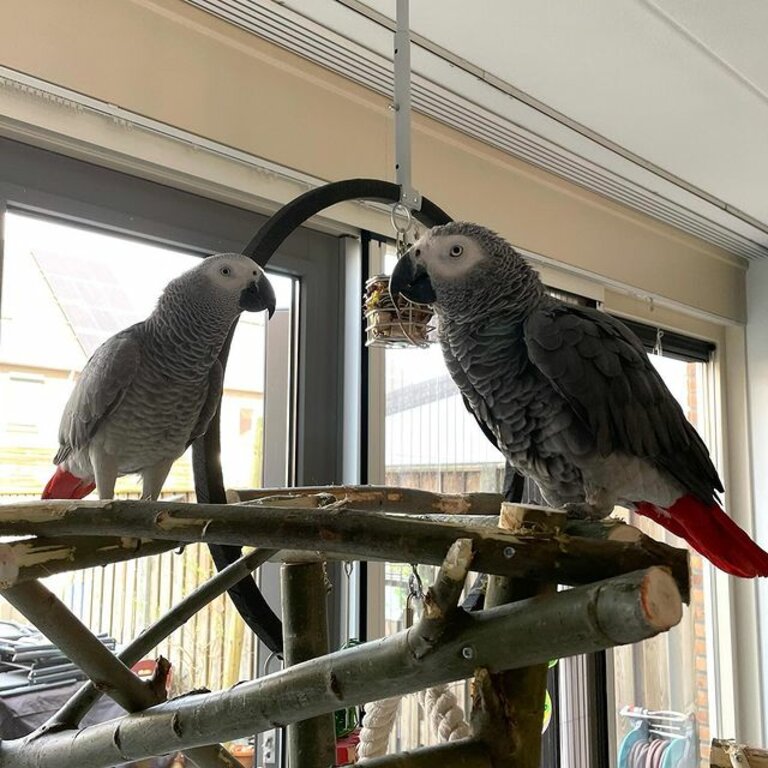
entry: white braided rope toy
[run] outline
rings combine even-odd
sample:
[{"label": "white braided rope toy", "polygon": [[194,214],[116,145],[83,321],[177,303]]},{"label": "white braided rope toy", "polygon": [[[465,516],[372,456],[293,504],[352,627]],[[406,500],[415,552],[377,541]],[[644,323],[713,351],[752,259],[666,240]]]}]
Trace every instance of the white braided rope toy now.
[{"label": "white braided rope toy", "polygon": [[365,705],[365,714],[363,718],[358,747],[358,759],[372,758],[385,755],[387,750],[387,744],[402,697],[397,696],[372,702]]},{"label": "white braided rope toy", "polygon": [[[447,685],[440,685],[418,692],[417,697],[433,733],[441,743],[469,737],[469,727],[465,719],[463,709],[459,706],[456,697]],[[358,750],[358,759],[378,757],[386,754],[388,741],[402,697],[397,696],[366,704]]]}]

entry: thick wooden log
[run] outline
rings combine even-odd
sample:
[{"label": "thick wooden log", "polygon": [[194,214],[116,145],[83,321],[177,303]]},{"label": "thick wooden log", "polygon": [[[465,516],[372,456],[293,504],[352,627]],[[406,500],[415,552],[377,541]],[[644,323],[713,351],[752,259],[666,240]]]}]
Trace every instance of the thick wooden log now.
[{"label": "thick wooden log", "polygon": [[220,692],[187,696],[156,706],[150,710],[72,732],[51,733],[31,741],[7,741],[0,744],[0,768],[38,768],[45,764],[60,768],[107,768],[112,765],[215,741],[233,739],[378,698],[400,694],[468,677],[478,666],[494,671],[542,663],[552,658],[585,653],[620,644],[636,642],[666,630],[679,621],[682,611],[679,593],[672,577],[663,569],[654,568],[548,596],[505,605],[458,620],[429,653],[420,657],[413,653],[411,639],[417,627],[380,640],[344,650]]},{"label": "thick wooden log", "polygon": [[[492,674],[483,668],[476,672],[472,716],[473,735],[487,744],[492,755],[494,768],[539,768],[541,759],[541,737],[548,665],[545,663]],[[534,530],[544,534],[553,533],[562,528],[567,519],[565,514],[507,504],[503,504],[498,521],[499,528],[513,533]],[[491,576],[488,583],[485,606],[489,608],[537,596],[553,595],[557,585],[539,583],[528,580]]]},{"label": "thick wooden log", "polygon": [[[143,682],[121,661],[108,650],[48,589],[38,582],[30,581],[5,590],[4,597],[27,618],[76,665],[90,678],[96,688],[108,695],[129,712],[142,711],[166,699],[165,683],[171,664],[164,659],[158,660],[157,673],[148,683]],[[184,750],[185,756],[199,768],[239,768],[239,762],[219,744],[199,745]]]},{"label": "thick wooden log", "polygon": [[[299,507],[319,507],[335,502],[344,504],[348,509],[387,512],[406,512],[410,514],[497,514],[503,498],[500,494],[491,493],[443,494],[411,488],[401,488],[385,486],[366,486],[343,485],[339,486],[313,486],[293,488],[253,489],[238,489],[227,492],[230,502],[261,503],[272,506],[271,498],[278,500],[280,505]],[[298,503],[291,505],[290,499],[297,499]]]},{"label": "thick wooden log", "polygon": [[633,542],[599,541],[563,536],[517,536],[465,526],[434,523],[405,516],[356,512],[342,509],[318,510],[227,505],[115,500],[111,501],[44,501],[0,506],[0,534],[73,535],[122,535],[190,542],[195,541],[314,551],[325,549],[353,558],[368,558],[439,565],[452,542],[459,538],[473,539],[474,568],[480,572],[572,585],[588,583],[656,565],[670,568],[686,600],[689,592],[687,551],[647,540]]},{"label": "thick wooden log", "polygon": [[[286,666],[292,666],[329,653],[327,613],[327,594],[323,562],[285,563],[281,569],[284,650]],[[326,768],[335,764],[335,723],[333,713],[326,713],[290,724],[287,729],[287,742],[288,764],[293,768]]]},{"label": "thick wooden log", "polygon": [[495,768],[492,763],[487,746],[480,742],[467,740],[448,743],[366,760],[360,764],[366,768],[434,768],[438,766],[442,768]]},{"label": "thick wooden log", "polygon": [[32,538],[19,541],[0,544],[0,591],[18,583],[41,578],[62,572],[106,565],[136,558],[159,554],[176,548],[179,544],[169,541],[161,541],[128,537],[86,537]]}]

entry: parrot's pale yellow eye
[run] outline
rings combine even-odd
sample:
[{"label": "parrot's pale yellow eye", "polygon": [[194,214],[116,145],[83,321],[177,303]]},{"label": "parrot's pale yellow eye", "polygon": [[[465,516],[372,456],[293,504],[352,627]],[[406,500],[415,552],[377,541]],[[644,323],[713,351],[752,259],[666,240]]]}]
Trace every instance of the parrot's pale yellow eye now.
[{"label": "parrot's pale yellow eye", "polygon": [[456,244],[451,247],[450,251],[450,255],[455,258],[460,257],[463,253],[463,248],[460,244]]},{"label": "parrot's pale yellow eye", "polygon": [[220,269],[220,273],[225,276],[229,276],[231,272],[231,270],[229,267],[225,266]]}]

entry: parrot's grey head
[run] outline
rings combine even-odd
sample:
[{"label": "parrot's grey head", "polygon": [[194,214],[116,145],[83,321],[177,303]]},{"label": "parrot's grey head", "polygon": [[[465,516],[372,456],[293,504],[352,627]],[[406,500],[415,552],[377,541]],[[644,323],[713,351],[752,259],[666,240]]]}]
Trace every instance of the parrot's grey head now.
[{"label": "parrot's grey head", "polygon": [[449,316],[476,315],[486,308],[497,307],[501,301],[507,310],[524,312],[541,294],[542,288],[538,275],[512,247],[509,243],[496,233],[480,225],[464,222],[452,222],[431,229],[422,236],[397,263],[390,279],[390,290],[393,295],[401,294],[412,301],[434,305],[439,314]]},{"label": "parrot's grey head", "polygon": [[267,310],[270,318],[275,313],[276,299],[274,289],[261,267],[248,257],[234,253],[225,253],[211,256],[205,259],[198,265],[171,282],[166,289],[166,294],[182,293],[217,313],[234,317],[242,311],[256,311]]}]

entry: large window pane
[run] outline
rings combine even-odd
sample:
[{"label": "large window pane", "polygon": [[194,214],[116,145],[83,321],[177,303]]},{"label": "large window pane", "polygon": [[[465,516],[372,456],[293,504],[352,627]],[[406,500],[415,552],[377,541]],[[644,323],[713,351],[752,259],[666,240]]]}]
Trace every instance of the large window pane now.
[{"label": "large window pane", "polygon": [[[438,345],[423,349],[387,349],[385,355],[385,477],[388,485],[410,486],[440,492],[502,491],[505,465],[500,454],[491,446],[466,408],[445,367]],[[613,652],[615,690],[617,743],[610,747],[615,750],[633,723],[619,712],[626,706],[691,714],[703,746],[709,739],[709,686],[704,583],[709,566],[692,552],[692,603],[679,627],[653,640]],[[594,733],[598,731],[595,682],[588,670],[594,667],[592,658],[581,657],[561,662],[556,669],[560,685],[560,712],[562,763],[589,761],[595,755]],[[694,425],[705,432],[706,412],[704,381],[708,365],[651,355],[652,361]],[[385,571],[385,626],[388,634],[405,628],[413,619],[412,603],[408,601],[411,566],[387,563]],[[408,701],[399,720],[391,747],[407,748],[432,741],[414,702]],[[655,538],[682,546],[686,545],[646,519],[635,515],[631,522]],[[384,258],[384,271],[390,272],[396,256],[390,247]],[[435,570],[422,567],[419,572],[426,583]],[[544,765],[555,765],[553,753],[544,757]],[[559,296],[567,301],[578,301],[577,297]],[[464,688],[456,687],[461,702]],[[702,747],[702,761],[706,758],[706,747]]]},{"label": "large window pane", "polygon": [[[18,213],[6,215],[0,349],[0,501],[38,497],[52,472],[60,415],[78,375],[95,348],[118,330],[147,317],[167,281],[200,262],[198,255]],[[91,629],[109,634],[125,643],[211,574],[212,566],[205,546],[186,546],[185,552],[52,577],[47,583]],[[265,407],[265,313],[242,313],[227,366],[222,407],[222,463],[227,486],[260,487],[264,455],[263,434]],[[242,632],[242,623],[228,598],[220,598],[167,640],[158,650],[172,660],[178,688],[217,687],[235,682],[243,675],[255,676],[251,634]],[[194,489],[189,451],[173,465],[162,495],[193,500]],[[269,274],[278,298],[277,311],[283,319],[295,311],[296,283],[292,278]],[[116,491],[119,496],[137,497],[140,487],[137,477],[120,478]],[[22,619],[1,602],[0,618]],[[285,412],[275,422],[289,425]]]}]

